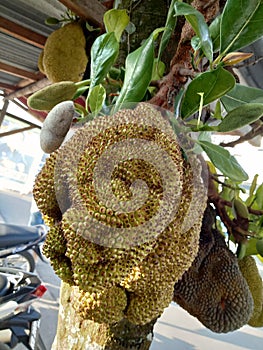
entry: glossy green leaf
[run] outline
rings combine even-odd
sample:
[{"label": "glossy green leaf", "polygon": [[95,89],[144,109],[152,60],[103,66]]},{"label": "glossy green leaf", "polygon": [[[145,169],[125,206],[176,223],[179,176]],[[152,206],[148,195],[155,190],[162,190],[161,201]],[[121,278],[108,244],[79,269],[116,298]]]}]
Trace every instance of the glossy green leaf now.
[{"label": "glossy green leaf", "polygon": [[154,62],[153,67],[151,80],[158,80],[162,78],[164,74],[166,66],[165,66],[164,62],[157,60],[159,59],[154,59]]},{"label": "glossy green leaf", "polygon": [[111,9],[105,13],[103,19],[107,33],[114,32],[118,42],[120,40],[122,33],[128,24],[130,20],[126,10],[115,9]]},{"label": "glossy green leaf", "polygon": [[253,103],[249,103],[238,107],[229,112],[218,126],[218,131],[222,132],[226,132],[235,130],[251,123],[257,120],[262,116],[263,116],[263,104]]},{"label": "glossy green leaf", "polygon": [[228,92],[223,96],[220,99],[224,106],[224,107],[228,113],[229,112],[239,106],[248,103],[262,103],[263,105],[263,89],[254,88],[239,84],[236,84],[234,88]]},{"label": "glossy green leaf", "polygon": [[262,23],[263,19],[263,0],[228,0],[224,8],[221,21],[220,48],[220,52],[222,55],[227,53],[231,51],[236,51],[250,44],[260,38],[263,34],[263,27]]},{"label": "glossy green leaf", "polygon": [[123,103],[132,102],[137,102],[141,101],[145,94],[152,77],[152,74],[154,62],[154,42],[158,36],[159,32],[163,31],[163,28],[159,28],[154,31],[150,36],[143,44],[143,45],[127,56],[125,63],[125,75],[123,85],[115,104],[114,111],[116,111],[121,107]]},{"label": "glossy green leaf", "polygon": [[89,86],[83,86],[79,88],[78,88],[73,98],[73,100],[77,99],[79,97],[84,94],[84,93],[88,88],[89,90]]},{"label": "glossy green leaf", "polygon": [[257,181],[259,176],[258,174],[255,174],[250,187],[249,190],[249,195],[245,202],[248,207],[251,206],[255,198],[255,194],[254,193],[256,189],[257,185]]},{"label": "glossy green leaf", "polygon": [[175,10],[175,16],[184,15],[186,19],[190,24],[198,37],[199,37],[200,41],[200,45],[202,49],[203,52],[210,62],[213,60],[213,50],[212,39],[211,39],[208,27],[202,14],[190,5],[180,2],[175,2],[174,6]]},{"label": "glossy green leaf", "polygon": [[199,140],[198,142],[206,153],[216,168],[222,172],[222,174],[229,178],[233,181],[240,182],[244,181],[248,179],[248,175],[243,169],[237,161],[235,157],[230,154],[229,151],[222,147],[206,141]]},{"label": "glossy green leaf", "polygon": [[257,207],[259,210],[263,210],[263,184],[261,184],[257,189],[255,198],[255,202],[257,206]]},{"label": "glossy green leaf", "polygon": [[158,58],[159,60],[166,47],[175,28],[177,20],[177,16],[176,18],[175,15],[174,5],[177,0],[172,0],[172,1],[169,8],[165,25],[165,29],[163,33],[160,41],[158,54]]},{"label": "glossy green leaf", "polygon": [[220,100],[219,99],[216,103],[213,116],[214,118],[222,120],[220,119],[222,119],[222,115],[221,106]]},{"label": "glossy green leaf", "polygon": [[90,78],[91,82],[90,85],[90,89],[99,84],[106,76],[109,70],[114,63],[118,55],[119,51],[119,44],[113,31],[110,33],[106,33],[98,37],[94,42],[91,49],[91,69]]},{"label": "glossy green leaf", "polygon": [[220,29],[221,19],[221,15],[219,15],[213,20],[209,27],[209,31],[213,44],[213,50],[214,52],[218,52],[220,48]]},{"label": "glossy green leaf", "polygon": [[95,86],[91,91],[88,98],[88,104],[89,110],[93,113],[97,113],[101,110],[105,100],[106,96],[106,91],[104,87],[100,84],[100,85]]},{"label": "glossy green leaf", "polygon": [[226,71],[223,67],[219,67],[212,71],[204,72],[199,75],[189,84],[187,88],[182,102],[181,109],[181,117],[185,118],[191,115],[196,112],[199,108],[200,100],[200,96],[198,93],[204,92],[204,96],[203,105],[205,106],[211,102],[214,101],[222,96],[227,92],[233,88],[235,84],[235,80],[232,74]]}]

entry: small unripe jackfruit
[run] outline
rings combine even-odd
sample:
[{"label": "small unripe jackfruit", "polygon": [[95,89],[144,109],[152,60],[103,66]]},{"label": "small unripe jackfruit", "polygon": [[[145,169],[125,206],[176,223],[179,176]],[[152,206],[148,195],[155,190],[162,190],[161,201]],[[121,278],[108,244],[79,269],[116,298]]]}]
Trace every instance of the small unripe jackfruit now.
[{"label": "small unripe jackfruit", "polygon": [[44,71],[48,78],[53,83],[63,81],[70,81],[77,82],[81,80],[85,71],[88,60],[85,50],[86,40],[81,26],[77,23],[70,23],[56,30],[48,37],[44,47],[44,52],[39,59],[39,69]]},{"label": "small unripe jackfruit", "polygon": [[242,273],[247,282],[253,298],[254,302],[254,306],[253,313],[251,317],[248,322],[249,325],[255,327],[263,327],[263,288],[262,279],[257,267],[255,260],[252,256],[247,256],[240,260],[239,261],[239,266]]}]

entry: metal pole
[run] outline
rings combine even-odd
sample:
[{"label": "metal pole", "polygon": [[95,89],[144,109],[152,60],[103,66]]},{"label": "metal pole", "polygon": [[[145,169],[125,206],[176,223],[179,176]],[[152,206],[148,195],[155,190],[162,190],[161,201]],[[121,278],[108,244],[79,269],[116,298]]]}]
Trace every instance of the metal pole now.
[{"label": "metal pole", "polygon": [[9,103],[9,101],[8,100],[4,100],[4,102],[0,115],[0,128],[1,126],[3,121],[6,114]]}]

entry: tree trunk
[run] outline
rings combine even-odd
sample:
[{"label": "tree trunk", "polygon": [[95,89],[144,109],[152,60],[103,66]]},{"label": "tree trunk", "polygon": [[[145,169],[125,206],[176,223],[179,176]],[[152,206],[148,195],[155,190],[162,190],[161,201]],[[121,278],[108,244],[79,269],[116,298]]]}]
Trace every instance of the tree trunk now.
[{"label": "tree trunk", "polygon": [[149,350],[153,336],[153,329],[156,319],[147,324],[142,326],[135,325],[124,319],[117,323],[111,325],[107,324],[101,324],[88,320],[82,320],[72,306],[72,296],[74,295],[75,287],[70,287],[67,283],[62,283],[60,298],[60,306],[58,320],[58,325],[56,337],[51,350],[61,350],[63,349],[78,350]]}]

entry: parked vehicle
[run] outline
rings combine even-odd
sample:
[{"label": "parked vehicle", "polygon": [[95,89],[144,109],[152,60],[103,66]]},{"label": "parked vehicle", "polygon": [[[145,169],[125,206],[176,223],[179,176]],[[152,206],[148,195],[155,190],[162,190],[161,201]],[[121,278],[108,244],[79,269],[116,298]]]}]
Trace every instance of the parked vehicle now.
[{"label": "parked vehicle", "polygon": [[35,300],[43,296],[47,289],[41,282],[37,275],[17,269],[0,267],[0,349],[9,348],[14,348],[18,343],[22,343],[27,349],[32,350],[36,349],[39,325],[41,315],[31,305]]},{"label": "parked vehicle", "polygon": [[41,247],[44,242],[47,233],[47,229],[45,225],[28,226],[24,226],[4,223],[0,223],[0,267],[12,267],[19,268],[25,271],[29,272],[33,272],[35,269],[35,259],[32,253],[34,253],[44,261],[41,251]]}]

